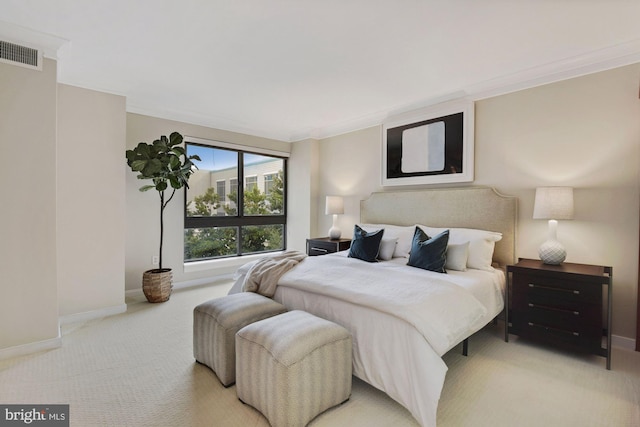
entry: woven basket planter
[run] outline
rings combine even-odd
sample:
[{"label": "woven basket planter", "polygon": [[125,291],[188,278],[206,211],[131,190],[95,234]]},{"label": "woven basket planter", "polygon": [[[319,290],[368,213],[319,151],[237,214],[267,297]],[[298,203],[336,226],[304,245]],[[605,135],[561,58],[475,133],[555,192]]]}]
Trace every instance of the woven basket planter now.
[{"label": "woven basket planter", "polygon": [[169,300],[172,290],[172,269],[151,269],[153,270],[148,270],[143,273],[143,292],[149,302],[153,303],[164,302]]}]

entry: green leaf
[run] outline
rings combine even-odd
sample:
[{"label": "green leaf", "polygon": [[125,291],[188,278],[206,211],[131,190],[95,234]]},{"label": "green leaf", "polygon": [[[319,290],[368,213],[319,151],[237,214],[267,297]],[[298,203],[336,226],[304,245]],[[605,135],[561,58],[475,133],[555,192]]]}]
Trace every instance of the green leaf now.
[{"label": "green leaf", "polygon": [[172,147],[176,145],[182,144],[183,140],[183,138],[181,134],[177,132],[174,132],[170,134],[170,146]]},{"label": "green leaf", "polygon": [[150,178],[159,173],[162,169],[162,163],[159,159],[155,158],[153,158],[147,162],[147,164],[143,172],[146,176],[150,177]]},{"label": "green leaf", "polygon": [[139,191],[143,192],[147,191],[151,189],[155,189],[155,186],[153,185],[146,185],[142,187],[140,187]]},{"label": "green leaf", "polygon": [[172,188],[178,189],[182,187],[182,185],[178,177],[174,176],[171,176],[169,179]]},{"label": "green leaf", "polygon": [[175,156],[171,156],[169,159],[169,165],[172,170],[175,170],[180,168],[181,167],[181,163],[179,157]]},{"label": "green leaf", "polygon": [[156,183],[155,187],[157,191],[161,192],[167,189],[168,185],[167,185],[166,181],[162,181],[157,183]]},{"label": "green leaf", "polygon": [[132,170],[132,171],[137,172],[143,171],[147,164],[147,160],[135,160],[130,163],[130,166]]}]

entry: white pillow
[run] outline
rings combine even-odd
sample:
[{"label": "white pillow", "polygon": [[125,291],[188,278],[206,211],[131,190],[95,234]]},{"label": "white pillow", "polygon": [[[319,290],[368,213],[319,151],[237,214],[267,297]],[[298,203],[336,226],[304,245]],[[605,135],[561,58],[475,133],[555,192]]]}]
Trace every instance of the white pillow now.
[{"label": "white pillow", "polygon": [[447,247],[445,269],[447,270],[466,271],[467,263],[468,259],[469,245],[469,241],[461,244],[449,244]]},{"label": "white pillow", "polygon": [[[476,229],[462,228],[449,228],[450,231],[449,244],[459,244],[469,242],[469,246],[467,264],[468,268],[493,271],[492,262],[493,254],[496,242],[502,239],[502,233]],[[445,228],[436,228],[419,225],[429,236],[434,236],[447,229]]]},{"label": "white pillow", "polygon": [[401,226],[386,224],[358,224],[361,228],[368,232],[384,229],[383,239],[397,239],[393,256],[395,258],[401,257],[408,258],[411,247],[412,240],[415,230],[415,226]]},{"label": "white pillow", "polygon": [[398,238],[382,238],[380,246],[378,255],[378,259],[384,260],[388,260],[392,259],[396,246]]}]

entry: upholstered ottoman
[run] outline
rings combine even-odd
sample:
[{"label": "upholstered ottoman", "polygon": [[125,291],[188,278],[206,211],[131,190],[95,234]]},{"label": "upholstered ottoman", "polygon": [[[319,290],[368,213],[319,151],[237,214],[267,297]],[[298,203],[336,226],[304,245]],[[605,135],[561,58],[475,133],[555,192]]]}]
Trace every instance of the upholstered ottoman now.
[{"label": "upholstered ottoman", "polygon": [[236,334],[236,390],[239,399],[260,411],[268,420],[272,427],[303,427],[322,412],[349,399],[352,385],[352,345],[350,333],[343,327],[305,312],[295,310],[254,323],[243,328]]},{"label": "upholstered ottoman", "polygon": [[193,354],[196,360],[212,369],[224,386],[228,387],[234,383],[236,374],[235,335],[240,329],[251,323],[286,312],[286,308],[281,304],[261,295],[250,292],[242,292],[207,301],[195,307],[193,325]]}]

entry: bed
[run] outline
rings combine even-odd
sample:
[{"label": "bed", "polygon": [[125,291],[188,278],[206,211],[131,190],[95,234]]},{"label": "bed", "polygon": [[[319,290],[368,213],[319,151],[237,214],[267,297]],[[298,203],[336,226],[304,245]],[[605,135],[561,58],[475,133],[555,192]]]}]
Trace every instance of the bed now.
[{"label": "bed", "polygon": [[[347,256],[348,251],[317,257],[307,257],[279,278],[273,298],[291,309],[300,309],[340,324],[351,332],[353,339],[353,363],[354,375],[384,392],[408,409],[423,427],[436,426],[437,408],[447,369],[442,356],[495,318],[504,308],[503,296],[505,281],[503,266],[514,262],[517,209],[517,199],[500,194],[491,187],[457,188],[375,193],[361,202],[360,225],[366,230],[385,228],[385,234],[396,239],[394,255],[381,262],[369,263]],[[468,262],[472,260],[471,245],[479,235],[483,245],[489,244],[484,237],[488,235],[491,241],[490,260],[475,258],[473,268],[458,266],[444,274],[408,266],[405,255],[407,234],[415,230],[417,224],[431,236],[444,230],[450,230],[451,236],[448,247],[453,259],[454,245],[464,246],[465,237],[472,243],[467,246]],[[250,264],[240,269],[232,292],[237,291],[251,268]],[[474,254],[486,254],[487,248],[479,252],[476,246]]]}]

